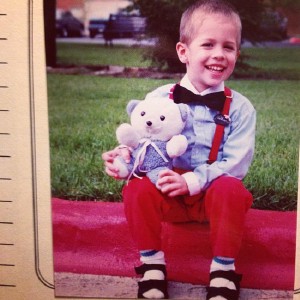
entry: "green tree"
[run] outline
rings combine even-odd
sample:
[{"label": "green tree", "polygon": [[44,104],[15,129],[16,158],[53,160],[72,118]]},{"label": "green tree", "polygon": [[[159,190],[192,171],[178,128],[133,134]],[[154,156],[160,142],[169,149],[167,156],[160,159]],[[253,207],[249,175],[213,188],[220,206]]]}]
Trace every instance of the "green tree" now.
[{"label": "green tree", "polygon": [[[189,5],[195,2],[195,0],[131,0],[132,4],[126,9],[140,11],[141,15],[147,18],[147,33],[151,36],[157,38],[157,42],[156,46],[149,50],[146,56],[151,58],[155,65],[159,66],[162,69],[167,69],[173,71],[183,71],[184,67],[179,61],[175,50],[175,46],[179,38],[179,31],[180,19],[183,12]],[[268,32],[261,30],[261,21],[266,12],[268,5],[261,0],[244,1],[236,0],[229,0],[236,8],[240,14],[243,26],[242,38],[255,43],[260,42],[267,39]],[[239,67],[245,67],[243,56],[239,63]]]}]

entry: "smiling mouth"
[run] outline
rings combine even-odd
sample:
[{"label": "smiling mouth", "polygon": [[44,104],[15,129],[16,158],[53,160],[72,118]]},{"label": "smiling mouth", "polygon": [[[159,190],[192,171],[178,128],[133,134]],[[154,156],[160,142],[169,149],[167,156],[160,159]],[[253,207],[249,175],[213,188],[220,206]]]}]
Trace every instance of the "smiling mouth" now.
[{"label": "smiling mouth", "polygon": [[223,72],[225,69],[225,67],[217,66],[206,66],[206,69],[211,70],[209,71],[220,72],[220,73]]}]

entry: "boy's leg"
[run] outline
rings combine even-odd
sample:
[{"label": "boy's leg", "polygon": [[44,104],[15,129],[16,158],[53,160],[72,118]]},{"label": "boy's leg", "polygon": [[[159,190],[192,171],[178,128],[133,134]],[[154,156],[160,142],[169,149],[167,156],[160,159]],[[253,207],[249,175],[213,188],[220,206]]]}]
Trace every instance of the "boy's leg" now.
[{"label": "boy's leg", "polygon": [[215,180],[207,190],[205,196],[205,206],[206,216],[210,222],[211,234],[211,241],[213,253],[214,256],[236,257],[240,249],[244,228],[246,213],[251,206],[253,198],[250,192],[246,189],[241,181],[233,177],[225,176],[221,176]]},{"label": "boy's leg", "polygon": [[185,206],[180,199],[165,197],[146,176],[141,179],[132,179],[123,189],[123,197],[125,213],[132,236],[135,241],[140,252],[142,265],[136,269],[137,273],[142,275],[143,277],[139,283],[139,288],[138,297],[147,298],[168,298],[165,261],[163,251],[161,251],[161,236],[162,222],[167,214],[173,221],[187,221],[188,219]]},{"label": "boy's leg", "polygon": [[205,203],[206,215],[210,222],[211,234],[211,241],[214,258],[211,265],[210,286],[207,297],[207,299],[213,299],[218,295],[223,295],[225,299],[238,299],[239,289],[239,283],[241,279],[241,275],[234,273],[235,268],[234,263],[236,257],[240,249],[244,229],[244,225],[246,213],[251,206],[252,202],[252,195],[246,190],[241,181],[232,177],[222,176],[215,180],[207,190],[205,196]]},{"label": "boy's leg", "polygon": [[161,237],[162,221],[185,222],[190,220],[185,204],[180,197],[176,198],[170,198],[163,195],[147,177],[143,177],[142,179],[132,179],[123,189],[123,198],[125,213],[131,234],[139,250],[146,250],[150,249],[161,250]]}]

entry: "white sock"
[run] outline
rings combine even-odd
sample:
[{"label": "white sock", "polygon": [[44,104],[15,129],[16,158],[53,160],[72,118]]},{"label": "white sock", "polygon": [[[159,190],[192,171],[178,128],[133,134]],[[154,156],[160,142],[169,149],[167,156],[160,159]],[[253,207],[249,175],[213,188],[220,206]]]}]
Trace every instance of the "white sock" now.
[{"label": "white sock", "polygon": [[140,256],[141,254],[140,260],[142,263],[149,264],[161,264],[165,265],[166,264],[163,251],[149,250],[142,250],[144,251],[140,251]]},{"label": "white sock", "polygon": [[[210,272],[221,270],[224,271],[230,271],[230,270],[234,271],[235,269],[234,261],[236,261],[232,258],[220,257],[214,257],[211,264],[210,268]],[[210,281],[210,286],[213,287],[225,287],[231,289],[236,290],[235,284],[232,282],[226,279],[222,278],[216,278]],[[226,298],[222,297],[222,296],[219,296],[211,298],[211,300],[222,300]]]},{"label": "white sock", "polygon": [[[162,251],[150,250],[146,250],[144,251],[140,251],[141,258],[140,259],[141,262],[147,264],[160,264],[165,265],[164,252]],[[164,280],[165,278],[164,274],[162,271],[158,270],[151,270],[145,272],[143,278],[140,280],[142,281],[154,279],[155,280]],[[145,298],[154,299],[162,299],[164,298],[164,294],[159,290],[154,288],[144,293],[143,295]]]},{"label": "white sock", "polygon": [[234,265],[235,260],[234,258],[230,258],[217,256],[213,258],[210,268],[210,272],[216,271],[219,270],[228,271],[233,270],[234,272],[235,268],[235,263]]}]

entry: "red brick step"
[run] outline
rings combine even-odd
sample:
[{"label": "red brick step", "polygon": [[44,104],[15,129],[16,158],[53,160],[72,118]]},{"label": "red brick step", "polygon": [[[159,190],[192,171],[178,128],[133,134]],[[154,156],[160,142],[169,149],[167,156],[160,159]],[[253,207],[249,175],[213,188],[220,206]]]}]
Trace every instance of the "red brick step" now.
[{"label": "red brick step", "polygon": [[[55,272],[71,272],[76,273],[110,275],[134,277],[135,273],[133,267],[140,264],[138,255],[131,238],[124,215],[122,203],[87,202],[83,201],[70,201],[58,199],[52,199],[53,215],[54,267]],[[296,236],[296,212],[288,212],[266,211],[251,209],[247,215],[245,235],[241,251],[236,263],[237,272],[243,273],[242,287],[247,288],[288,290],[293,290],[294,284]],[[164,249],[168,266],[168,280],[206,285],[208,281],[208,273],[212,254],[209,245],[209,230],[208,225],[204,226],[196,223],[188,224],[164,224],[163,229],[164,241]]]}]

